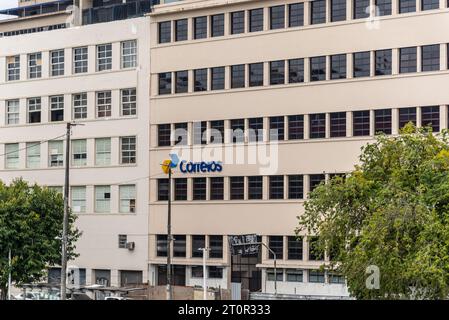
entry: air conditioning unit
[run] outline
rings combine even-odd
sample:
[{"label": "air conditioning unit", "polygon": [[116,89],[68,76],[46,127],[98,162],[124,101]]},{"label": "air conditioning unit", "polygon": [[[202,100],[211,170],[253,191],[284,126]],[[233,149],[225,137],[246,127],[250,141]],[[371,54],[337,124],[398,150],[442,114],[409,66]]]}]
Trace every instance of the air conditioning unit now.
[{"label": "air conditioning unit", "polygon": [[127,242],[126,247],[127,249],[131,251],[135,249],[135,242]]}]

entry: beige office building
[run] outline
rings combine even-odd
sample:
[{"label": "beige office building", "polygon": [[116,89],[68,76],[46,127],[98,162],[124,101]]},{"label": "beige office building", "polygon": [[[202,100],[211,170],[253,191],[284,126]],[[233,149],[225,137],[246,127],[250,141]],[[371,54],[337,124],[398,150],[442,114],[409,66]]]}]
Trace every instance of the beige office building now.
[{"label": "beige office building", "polygon": [[[150,172],[156,173],[164,159],[178,152],[182,161],[174,170],[172,219],[175,284],[201,285],[201,247],[208,247],[208,285],[229,287],[231,282],[241,282],[243,287],[253,291],[274,292],[274,258],[264,246],[259,257],[230,256],[227,235],[255,234],[277,254],[277,293],[342,297],[348,294],[343,277],[317,269],[329,258],[310,250],[314,240],[305,236],[299,242],[294,238],[298,215],[302,214],[304,200],[311,189],[334,175],[350,171],[357,162],[361,147],[372,140],[376,131],[394,135],[410,120],[420,125],[432,125],[435,131],[447,128],[449,95],[446,84],[449,80],[447,51],[449,14],[446,1],[432,0],[275,0],[257,1],[248,0],[174,1],[156,6],[150,15],[151,66],[150,157]],[[167,180],[152,176],[150,183],[150,218],[149,279],[151,283],[164,283],[167,204]],[[221,162],[222,170],[215,170],[211,162]]]}]

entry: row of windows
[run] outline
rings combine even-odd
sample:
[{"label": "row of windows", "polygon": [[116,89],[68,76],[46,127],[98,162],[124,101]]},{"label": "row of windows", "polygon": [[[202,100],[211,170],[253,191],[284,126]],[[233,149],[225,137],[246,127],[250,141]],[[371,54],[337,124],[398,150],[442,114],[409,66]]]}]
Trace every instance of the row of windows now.
[{"label": "row of windows", "polygon": [[[270,30],[304,26],[305,22],[304,11],[304,5],[309,5],[310,18],[310,25],[326,23],[327,15],[327,0],[316,0],[314,1],[272,6],[267,8],[256,8],[246,11],[240,11],[230,12],[228,16],[223,13],[209,16],[205,16],[195,17],[190,20],[186,18],[172,21],[167,21],[159,22],[158,27],[158,42],[162,44],[166,43],[190,40],[204,39],[210,37],[218,37],[225,36],[225,22],[229,22],[229,34],[232,35]],[[345,21],[347,18],[346,0],[330,0],[329,21],[332,22]],[[370,4],[370,0],[352,0],[353,6],[352,19],[359,19],[368,18],[370,14],[369,8]],[[392,0],[374,0],[378,10],[373,13],[377,16],[384,16],[392,14]],[[416,11],[417,4],[416,0],[398,0],[399,4],[399,13],[407,13]],[[430,10],[439,8],[439,0],[421,0],[421,10]],[[268,13],[268,25],[264,25],[264,15]],[[192,35],[188,34],[188,23],[192,24]]]},{"label": "row of windows", "polygon": [[[193,138],[193,145],[220,143],[226,142],[225,136],[230,137],[229,142],[238,143],[263,141],[265,131],[269,132],[268,136],[269,141],[286,140],[292,140],[333,138],[352,136],[368,136],[372,134],[371,128],[374,124],[373,133],[393,134],[393,109],[379,109],[374,111],[367,110],[353,111],[348,115],[352,117],[352,127],[347,127],[348,112],[319,113],[304,115],[274,116],[268,118],[268,128],[264,123],[264,118],[236,119],[229,120],[225,128],[225,120],[221,120],[196,122],[192,124]],[[440,131],[440,106],[425,106],[419,108],[415,107],[399,108],[398,125],[400,130],[409,122],[422,126],[431,126],[434,133]],[[189,145],[189,123],[185,123],[165,124],[158,124],[158,147],[178,145]],[[308,132],[306,133],[305,121],[308,121]],[[418,112],[420,117],[420,123],[418,123]]]},{"label": "row of windows", "polygon": [[[49,74],[51,77],[62,76],[65,74],[66,61],[66,53],[64,49],[59,49],[50,51],[49,56]],[[132,68],[137,66],[137,41],[135,40],[121,42],[121,68]],[[112,70],[112,43],[96,45],[96,71]],[[74,74],[88,73],[88,65],[89,47],[72,48],[72,53],[73,57],[72,66]],[[41,78],[43,69],[42,52],[35,52],[27,55],[27,78],[32,79]],[[6,58],[7,69],[7,81],[16,81],[21,79],[21,63],[20,55],[10,56]]]},{"label": "row of windows", "polygon": [[[201,249],[208,248],[207,255],[209,259],[223,259],[223,235],[210,235],[206,237],[205,235],[192,235],[190,238],[191,244],[189,257],[196,258],[202,258],[204,251]],[[174,235],[173,239],[172,257],[187,257],[187,244],[186,235]],[[156,235],[156,255],[159,257],[167,257],[167,235]],[[207,239],[208,243],[205,243]]]},{"label": "row of windows", "polygon": [[[133,116],[137,114],[137,97],[136,88],[120,89],[120,116]],[[112,90],[106,91],[100,91],[95,93],[96,101],[96,118],[107,118],[112,116]],[[75,120],[87,119],[88,115],[88,92],[72,94],[71,104],[72,108],[72,119]],[[64,110],[66,101],[64,95],[49,96],[48,119],[49,122],[53,122],[64,121]],[[27,123],[39,123],[43,122],[42,113],[42,97],[33,97],[26,100],[27,115],[26,120]],[[20,99],[13,99],[11,100],[6,100],[5,121],[6,125],[15,125],[20,123]]]},{"label": "row of windows", "polygon": [[[318,283],[341,284],[345,284],[345,280],[343,276],[339,274],[327,271],[316,269],[310,269],[306,270],[300,269],[276,269],[276,282],[304,282],[304,279],[308,279],[308,283]],[[275,277],[274,269],[267,269],[266,276],[268,281],[274,281]]]},{"label": "row of windows", "polygon": [[[347,66],[349,54],[338,54],[327,57],[323,56],[312,57],[308,59],[309,67],[308,80],[306,77],[304,65],[306,62],[304,58],[247,64],[234,65],[227,67],[204,68],[193,70],[193,92],[199,92],[211,90],[222,90],[226,88],[227,80],[231,89],[269,85],[278,85],[340,79],[387,75],[393,75],[392,64],[393,49],[369,51],[352,53],[352,75],[347,74]],[[436,71],[441,70],[440,61],[440,44],[417,47],[399,48],[399,74],[406,73]],[[189,93],[189,71],[181,71],[158,73],[158,94],[163,95],[177,93]],[[265,65],[268,69],[268,82],[264,82]],[[421,53],[420,70],[418,70],[418,49]],[[229,68],[229,79],[226,79],[226,68]],[[370,61],[372,54],[374,61]]]},{"label": "row of windows", "polygon": [[[177,178],[173,179],[173,191],[172,196],[174,201],[185,201],[189,199],[194,201],[217,200],[225,200],[225,179],[227,179],[229,191],[229,200],[262,200],[264,197],[264,182],[265,180],[263,176],[233,176],[228,178],[222,177],[213,177],[207,178],[203,177],[191,178],[191,183],[189,187],[189,178]],[[278,175],[268,176],[266,181],[268,182],[268,199],[272,200],[291,199],[304,199],[305,195],[304,189],[305,185],[304,175],[298,174],[286,175],[288,176]],[[168,200],[169,179],[163,178],[157,180],[157,188],[158,192],[157,197],[158,201],[164,201]],[[308,174],[309,181],[308,189],[311,193],[318,185],[325,182],[326,178],[326,174]],[[332,178],[338,175],[343,176],[342,174],[330,174],[329,177]]]},{"label": "row of windows", "polygon": [[40,27],[36,27],[24,29],[14,30],[12,31],[0,32],[0,38],[5,37],[27,34],[39,32],[49,31],[53,30],[64,29],[68,27],[68,24],[64,23],[62,24],[58,24]]},{"label": "row of windows", "polygon": [[[4,168],[14,170],[21,169],[21,164],[20,157],[25,155],[25,167],[31,169],[37,169],[42,167],[41,155],[43,142],[28,142],[23,144],[23,149],[19,143],[8,143],[4,145]],[[112,147],[111,138],[96,138],[94,141],[95,145],[94,166],[110,166],[112,161]],[[119,164],[135,164],[137,160],[137,148],[135,135],[128,137],[120,137]],[[87,166],[88,162],[87,139],[77,139],[71,141],[71,165],[78,167]],[[64,166],[64,142],[61,140],[52,140],[48,142],[48,167],[60,167]]]}]

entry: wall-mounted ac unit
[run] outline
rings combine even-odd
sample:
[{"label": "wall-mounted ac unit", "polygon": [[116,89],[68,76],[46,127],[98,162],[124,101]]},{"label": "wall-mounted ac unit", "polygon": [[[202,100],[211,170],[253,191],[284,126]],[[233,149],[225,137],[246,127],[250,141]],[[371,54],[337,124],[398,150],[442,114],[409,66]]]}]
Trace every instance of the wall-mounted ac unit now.
[{"label": "wall-mounted ac unit", "polygon": [[126,248],[131,251],[135,249],[135,242],[129,242],[126,244]]}]

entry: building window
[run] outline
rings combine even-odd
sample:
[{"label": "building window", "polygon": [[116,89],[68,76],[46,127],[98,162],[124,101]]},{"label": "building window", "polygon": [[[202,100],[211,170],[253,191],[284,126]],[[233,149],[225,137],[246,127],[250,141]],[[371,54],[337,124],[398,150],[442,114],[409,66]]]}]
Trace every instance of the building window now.
[{"label": "building window", "polygon": [[159,38],[159,43],[167,43],[171,42],[171,21],[163,21],[165,22],[161,22],[158,24]]},{"label": "building window", "polygon": [[79,94],[75,94],[72,96],[73,102],[73,115],[74,119],[86,119],[87,117],[87,93],[77,93]]},{"label": "building window", "polygon": [[75,166],[86,166],[87,162],[87,151],[86,140],[73,140],[72,143],[72,165]]},{"label": "building window", "polygon": [[7,69],[8,81],[11,81],[20,80],[20,57],[18,54],[17,56],[13,56],[7,57]]},{"label": "building window", "polygon": [[169,184],[169,180],[167,179],[158,179],[158,201],[164,201],[168,200],[168,194]]},{"label": "building window", "polygon": [[95,140],[95,165],[100,166],[109,166],[111,163],[111,138],[98,138],[96,139]]},{"label": "building window", "polygon": [[353,136],[369,136],[370,134],[370,111],[366,110],[367,111],[354,111],[353,114]]},{"label": "building window", "polygon": [[325,182],[325,175],[323,174],[313,174],[309,175],[309,192],[313,192],[315,188],[319,186],[320,184]]},{"label": "building window", "polygon": [[174,180],[174,200],[179,201],[183,201],[187,200],[188,187],[187,186],[187,178],[177,178],[175,179]]},{"label": "building window", "polygon": [[211,68],[211,90],[223,90],[225,87],[225,68],[223,67],[214,67],[216,68]]},{"label": "building window", "polygon": [[303,139],[304,137],[304,116],[302,115],[291,115],[293,116],[288,116],[288,139],[291,140],[296,140]]},{"label": "building window", "polygon": [[63,158],[63,142],[61,141],[51,141],[48,143],[49,151],[49,166],[52,167],[59,167],[63,166],[64,161]]},{"label": "building window", "polygon": [[329,278],[329,283],[334,284],[345,284],[345,279],[343,275],[334,273],[333,272],[328,274]]},{"label": "building window", "polygon": [[122,185],[120,186],[119,186],[120,208],[120,212],[123,213],[135,213],[136,211],[136,186],[134,185]]},{"label": "building window", "polygon": [[[272,268],[268,269],[267,270],[266,277],[267,275],[267,281],[274,281],[275,279],[275,274],[274,269],[270,269]],[[276,272],[276,281],[278,282],[282,282],[283,280],[283,269],[277,269]]]},{"label": "building window", "polygon": [[195,258],[199,258],[203,257],[203,250],[199,250],[201,249],[204,249],[206,247],[205,236],[203,235],[192,235],[192,257]]},{"label": "building window", "polygon": [[5,144],[5,152],[6,156],[5,161],[5,169],[15,169],[19,168],[19,145],[18,143],[15,143],[11,144]]},{"label": "building window", "polygon": [[194,278],[203,278],[203,266],[192,266],[191,269],[191,277]]},{"label": "building window", "polygon": [[304,24],[304,3],[293,3],[295,4],[291,4],[288,6],[289,22],[289,27],[296,27],[303,26]]},{"label": "building window", "polygon": [[118,242],[118,247],[121,249],[126,249],[127,243],[127,235],[119,235],[118,238],[119,244]]},{"label": "building window", "polygon": [[173,256],[176,257],[186,257],[186,236],[184,235],[174,235],[173,248]]},{"label": "building window", "polygon": [[197,92],[203,91],[207,91],[208,76],[207,78],[208,69],[204,68],[205,69],[200,69],[194,70],[194,91]]},{"label": "building window", "polygon": [[274,61],[270,62],[270,85],[271,85],[285,84],[285,63],[284,59],[279,61]]},{"label": "building window", "polygon": [[317,261],[324,260],[324,253],[318,245],[318,241],[319,241],[318,237],[309,237],[309,260],[313,261]]},{"label": "building window", "polygon": [[120,147],[121,154],[121,164],[135,164],[136,162],[136,137],[122,137],[120,138],[121,148]]},{"label": "building window", "polygon": [[353,14],[354,19],[360,19],[369,17],[370,13],[369,12],[370,0],[354,0],[353,5],[354,5],[354,9]]},{"label": "building window", "polygon": [[135,40],[128,40],[130,41],[125,41],[121,43],[121,55],[122,68],[132,68],[137,67],[137,41]]},{"label": "building window", "polygon": [[346,19],[346,0],[331,0],[331,22],[345,21]]},{"label": "building window", "polygon": [[168,242],[167,239],[167,235],[157,235],[156,240],[156,255],[159,257],[167,257],[167,246]]},{"label": "building window", "polygon": [[54,76],[60,76],[64,75],[64,68],[65,56],[64,51],[62,48],[61,50],[57,50],[53,51],[50,52],[51,68],[51,75]]},{"label": "building window", "polygon": [[303,270],[299,269],[287,269],[286,272],[286,281],[289,282],[303,282]]},{"label": "building window", "polygon": [[169,124],[159,124],[158,127],[158,146],[161,147],[166,146],[170,146],[171,144],[171,125]]},{"label": "building window", "polygon": [[243,143],[245,140],[245,135],[244,137],[245,131],[245,119],[232,119],[230,125],[232,132],[232,142],[235,143]]},{"label": "building window", "polygon": [[97,71],[101,71],[108,70],[112,69],[112,44],[104,44],[102,45],[97,45]]},{"label": "building window", "polygon": [[207,38],[207,16],[203,16],[201,17],[197,17],[193,19],[194,23],[194,39],[200,39]]},{"label": "building window", "polygon": [[331,68],[331,79],[345,79],[346,77],[346,54],[340,54],[336,55],[332,55],[330,58]]},{"label": "building window", "polygon": [[269,118],[270,128],[270,141],[284,140],[284,135],[285,137],[284,130],[285,132],[284,121],[284,116],[279,116],[275,117],[271,117]]},{"label": "building window", "polygon": [[172,92],[172,76],[171,72],[167,72],[165,73],[159,73],[158,78],[158,89],[159,95],[171,94]]},{"label": "building window", "polygon": [[121,92],[121,115],[124,116],[129,116],[136,115],[137,111],[136,98],[136,90],[135,88],[131,88],[129,89],[122,89]]},{"label": "building window", "polygon": [[288,259],[291,260],[302,260],[303,258],[303,238],[301,237],[292,236],[288,236],[287,241],[288,239]]},{"label": "building window", "polygon": [[40,143],[38,142],[31,142],[26,144],[26,151],[27,149],[26,156],[26,164],[27,168],[39,168],[40,166]]},{"label": "building window", "polygon": [[224,178],[222,177],[213,177],[211,178],[210,179],[210,200],[223,200],[224,198]]},{"label": "building window", "polygon": [[304,82],[304,59],[292,59],[288,61],[289,67],[289,83],[299,83]]},{"label": "building window", "polygon": [[257,8],[259,9],[255,9],[249,10],[249,32],[254,32],[263,31],[264,23],[264,9],[262,8]]},{"label": "building window", "polygon": [[85,213],[86,211],[86,187],[84,186],[74,186],[72,187],[71,188],[71,208],[73,212],[78,213]]},{"label": "building window", "polygon": [[422,0],[421,4],[421,8],[423,11],[435,9],[439,9],[439,0]]},{"label": "building window", "polygon": [[416,72],[417,70],[417,47],[410,47],[406,48],[401,48],[400,51],[400,73],[407,73]]},{"label": "building window", "polygon": [[245,12],[243,11],[239,11],[237,12],[232,12],[231,15],[231,34],[240,34],[244,32],[245,16]]},{"label": "building window", "polygon": [[421,56],[422,62],[422,70],[423,72],[428,71],[436,71],[440,70],[440,45],[438,44],[439,45],[434,45],[422,46],[421,48],[422,52]]},{"label": "building window", "polygon": [[380,110],[375,110],[375,134],[382,133],[387,134],[391,134],[392,122],[392,114],[391,109],[382,109]]},{"label": "building window", "polygon": [[303,175],[289,175],[288,178],[288,198],[291,199],[304,199],[303,188],[304,179],[303,181]]},{"label": "building window", "polygon": [[375,51],[375,75],[391,75],[392,73],[392,52],[391,48],[386,50],[379,50]]},{"label": "building window", "polygon": [[103,92],[98,92],[96,93],[97,99],[97,118],[101,118],[110,117],[111,115],[111,91],[101,91]]},{"label": "building window", "polygon": [[263,86],[264,76],[264,67],[263,63],[255,63],[253,64],[249,64],[249,86],[252,87],[259,86]]},{"label": "building window", "polygon": [[110,211],[111,190],[110,186],[95,186],[95,212],[100,213],[109,213]]},{"label": "building window", "polygon": [[176,123],[174,126],[175,131],[174,134],[174,144],[177,145],[187,145],[188,143],[188,124],[186,123]]},{"label": "building window", "polygon": [[370,53],[371,52],[367,51],[366,52],[362,52],[354,53],[353,56],[353,67],[354,71],[353,75],[355,78],[360,77],[366,77],[370,76]]},{"label": "building window", "polygon": [[230,200],[243,200],[244,198],[244,177],[230,177]]},{"label": "building window", "polygon": [[40,123],[41,121],[41,98],[30,98],[27,100],[28,114],[28,123]]},{"label": "building window", "polygon": [[[283,236],[268,236],[268,245],[271,250],[276,254],[276,260],[282,260],[283,258]],[[270,250],[269,253],[269,259],[274,259],[274,255]]]},{"label": "building window", "polygon": [[214,37],[224,36],[224,14],[219,14],[215,15],[212,15],[210,19],[211,19],[211,36]]},{"label": "building window", "polygon": [[311,24],[316,24],[325,23],[326,21],[326,0],[317,0],[310,2],[311,6]]},{"label": "building window", "polygon": [[181,19],[175,21],[175,41],[184,41],[188,39],[188,19]]},{"label": "building window", "polygon": [[207,123],[206,121],[202,121],[200,122],[194,122],[193,125],[193,144],[196,145],[202,145],[207,144]]},{"label": "building window", "polygon": [[279,5],[281,6],[276,6],[270,7],[270,28],[271,30],[285,28],[285,6],[283,5]]},{"label": "building window", "polygon": [[440,107],[438,106],[429,106],[427,107],[422,107],[421,110],[421,122],[423,127],[425,126],[429,126],[432,128],[432,132],[439,132],[440,130]]},{"label": "building window", "polygon": [[251,118],[249,119],[248,120],[249,132],[248,136],[249,140],[249,142],[259,142],[263,140],[263,118]]},{"label": "building window", "polygon": [[416,10],[416,0],[399,0],[399,13],[404,13],[415,12]]},{"label": "building window", "polygon": [[6,101],[6,124],[8,125],[19,124],[19,109],[20,107],[19,100],[10,100]]},{"label": "building window", "polygon": [[416,115],[417,115],[415,107],[412,107],[408,108],[400,108],[399,111],[399,127],[401,130],[404,126],[410,122],[412,122],[416,127]]},{"label": "building window", "polygon": [[208,277],[212,279],[222,279],[223,277],[223,267],[213,266],[208,266]]},{"label": "building window", "polygon": [[224,121],[222,120],[217,120],[215,121],[211,121],[210,124],[210,132],[211,130],[210,137],[210,143],[223,143],[224,141]]},{"label": "building window", "polygon": [[378,16],[382,16],[391,15],[392,13],[392,0],[375,0],[375,5],[377,6],[378,10],[377,14]]},{"label": "building window", "polygon": [[63,94],[58,96],[54,96],[50,97],[50,120],[51,122],[64,121],[64,98]]},{"label": "building window", "polygon": [[330,137],[346,137],[346,112],[336,112],[334,113],[330,113]]},{"label": "building window", "polygon": [[251,176],[249,177],[248,178],[248,200],[261,200],[263,197],[263,177],[261,176]]},{"label": "building window", "polygon": [[223,236],[219,235],[210,235],[209,238],[209,245],[210,249],[209,254],[209,258],[216,258],[220,259],[223,258]]},{"label": "building window", "polygon": [[[326,58],[325,56],[322,56],[318,57],[314,57],[310,58],[310,81],[317,81],[326,80]],[[316,2],[318,1],[313,1],[312,4]]]},{"label": "building window", "polygon": [[231,66],[231,88],[244,88],[245,86],[245,65],[241,64],[243,65],[237,65]]},{"label": "building window", "polygon": [[308,279],[310,283],[325,283],[325,275],[324,271],[316,270],[309,270],[309,275]]},{"label": "building window", "polygon": [[28,55],[28,78],[30,79],[41,78],[42,74],[42,55],[39,51],[39,53],[33,53]]},{"label": "building window", "polygon": [[74,48],[73,51],[74,71],[75,74],[88,72],[88,47],[80,47],[78,48]]},{"label": "building window", "polygon": [[269,179],[269,199],[283,199],[284,197],[284,176],[280,175],[276,176],[270,176]]},{"label": "building window", "polygon": [[325,138],[326,134],[326,114],[322,113],[320,114],[311,114],[309,115],[310,131],[309,138],[312,139],[321,138]]},{"label": "building window", "polygon": [[175,93],[187,93],[188,91],[188,71],[177,71],[179,72],[175,72],[175,82],[176,84],[175,89]]},{"label": "building window", "polygon": [[206,178],[193,178],[192,181],[192,192],[193,196],[192,199],[195,200],[206,200],[207,184]]}]

